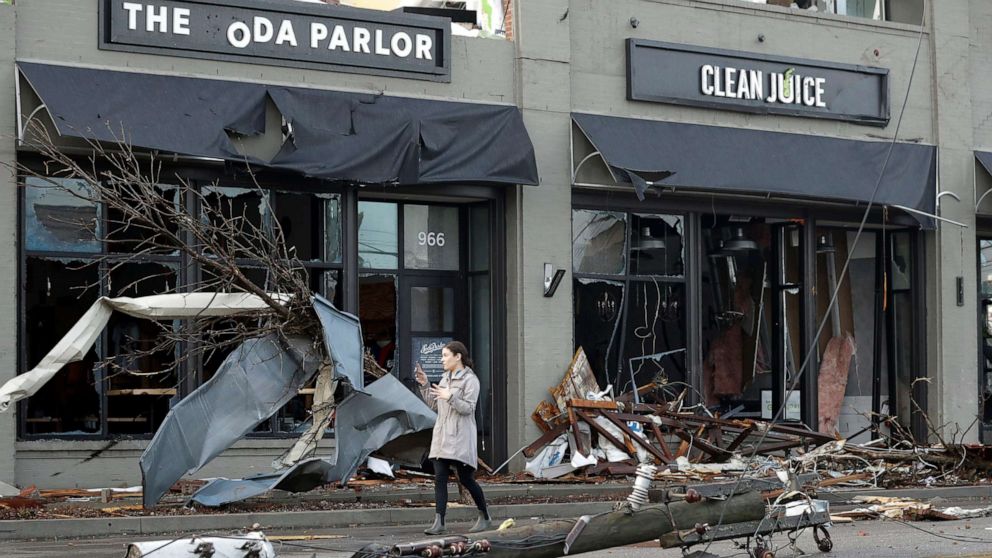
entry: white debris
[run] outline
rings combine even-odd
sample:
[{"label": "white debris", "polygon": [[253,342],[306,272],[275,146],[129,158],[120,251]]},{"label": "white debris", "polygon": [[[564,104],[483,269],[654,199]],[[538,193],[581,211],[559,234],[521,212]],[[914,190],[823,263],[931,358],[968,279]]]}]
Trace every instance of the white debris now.
[{"label": "white debris", "polygon": [[188,558],[192,556],[209,556],[213,558],[277,558],[276,553],[272,545],[261,532],[254,531],[241,535],[233,535],[225,537],[198,537],[170,540],[149,541],[129,544],[125,558],[142,558],[146,557],[163,558]]},{"label": "white debris", "polygon": [[391,478],[395,478],[393,473],[391,464],[385,460],[369,456],[367,460],[367,465],[370,470],[378,474],[387,476]]},{"label": "white debris", "polygon": [[13,486],[6,483],[0,482],[0,497],[18,496],[20,494],[20,490]]}]

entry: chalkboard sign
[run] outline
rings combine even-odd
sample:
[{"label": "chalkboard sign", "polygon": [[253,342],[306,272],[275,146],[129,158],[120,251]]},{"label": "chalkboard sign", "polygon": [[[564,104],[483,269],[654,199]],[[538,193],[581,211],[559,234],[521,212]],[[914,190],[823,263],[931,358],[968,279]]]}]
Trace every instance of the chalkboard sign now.
[{"label": "chalkboard sign", "polygon": [[412,337],[411,365],[411,369],[415,369],[418,362],[420,363],[430,383],[438,383],[443,375],[444,371],[442,364],[442,351],[445,345],[454,339],[451,337]]}]

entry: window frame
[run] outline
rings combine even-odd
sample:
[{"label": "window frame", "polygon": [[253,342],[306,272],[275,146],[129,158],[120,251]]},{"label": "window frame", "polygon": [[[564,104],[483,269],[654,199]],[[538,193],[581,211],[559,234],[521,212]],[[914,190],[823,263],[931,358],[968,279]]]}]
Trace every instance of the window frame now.
[{"label": "window frame", "polygon": [[[344,302],[345,285],[348,279],[346,245],[350,223],[347,205],[353,197],[345,186],[290,175],[279,178],[262,175],[242,178],[235,173],[220,174],[216,169],[164,165],[162,176],[181,176],[197,189],[209,187],[260,189],[271,210],[262,215],[263,220],[275,218],[276,204],[274,193],[310,195],[314,200],[325,200],[324,195],[336,195],[340,206],[340,227],[341,256],[338,262],[324,261],[325,253],[319,254],[320,260],[301,261],[313,282],[315,272],[337,271],[339,275],[338,289]],[[97,297],[111,295],[104,273],[107,265],[118,254],[122,260],[128,256],[123,252],[109,252],[106,240],[101,242],[100,252],[79,252],[28,250],[25,239],[27,193],[26,180],[34,173],[44,175],[44,162],[35,157],[28,157],[24,164],[30,171],[18,173],[17,212],[18,250],[18,335],[17,368],[20,374],[28,371],[27,336],[26,270],[29,257],[50,261],[70,259],[98,265],[97,276],[99,284],[95,293]],[[95,379],[105,385],[99,388],[99,432],[85,434],[49,433],[28,433],[27,420],[29,397],[18,402],[17,439],[26,441],[48,439],[75,441],[129,439],[151,439],[159,427],[151,424],[151,432],[138,434],[111,433],[108,424],[109,407],[105,372],[97,372]],[[200,279],[202,271],[199,265],[181,251],[174,255],[139,256],[132,263],[155,263],[175,266],[177,289],[185,290]],[[202,355],[181,363],[175,372],[176,394],[170,397],[183,399],[202,384]],[[299,433],[277,430],[278,422],[282,413],[281,409],[267,421],[268,431],[248,433],[248,438],[297,438]],[[101,361],[109,352],[109,334],[102,332],[94,348]],[[195,195],[190,194],[177,201],[201,215]],[[105,236],[107,232],[108,207],[99,204],[98,214]],[[321,219],[319,233],[322,238],[326,221]],[[238,262],[249,266],[258,261],[245,259]],[[176,346],[175,353],[185,352],[189,347]]]},{"label": "window frame", "polygon": [[[573,202],[570,211],[570,225],[572,241],[574,248],[574,211],[596,211],[623,214],[625,226],[624,251],[624,271],[619,274],[610,274],[583,272],[577,272],[573,261],[571,270],[573,282],[586,280],[610,282],[621,285],[623,296],[617,319],[620,320],[619,335],[616,343],[617,357],[616,364],[617,376],[620,386],[614,386],[618,393],[622,392],[621,386],[626,385],[624,355],[628,334],[628,298],[632,285],[655,282],[660,285],[681,285],[684,293],[684,318],[686,330],[684,360],[686,383],[694,386],[696,371],[691,359],[693,340],[690,316],[694,314],[691,295],[693,275],[690,260],[694,235],[692,231],[692,212],[671,208],[660,208],[656,206],[637,207],[619,207]],[[647,217],[654,216],[677,217],[682,220],[682,252],[683,272],[681,276],[666,275],[636,274],[632,273],[633,261],[632,251],[634,234],[633,216]],[[573,292],[573,328],[575,319],[574,298]],[[608,377],[609,369],[603,372]],[[608,360],[612,360],[609,355],[605,355]]]}]

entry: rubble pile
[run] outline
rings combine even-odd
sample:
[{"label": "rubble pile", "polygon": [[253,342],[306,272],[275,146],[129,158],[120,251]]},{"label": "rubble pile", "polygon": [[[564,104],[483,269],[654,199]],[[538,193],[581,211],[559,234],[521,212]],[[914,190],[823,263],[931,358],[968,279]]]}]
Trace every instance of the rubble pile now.
[{"label": "rubble pile", "polygon": [[605,477],[633,475],[638,464],[649,463],[659,465],[656,479],[676,482],[709,481],[725,478],[764,476],[779,471],[816,474],[820,488],[839,486],[886,488],[906,486],[958,485],[988,482],[992,464],[992,451],[986,446],[943,443],[931,446],[914,445],[895,428],[889,429],[883,417],[872,430],[880,437],[859,445],[827,433],[812,431],[798,423],[793,425],[713,415],[703,406],[687,406],[685,390],[675,397],[648,399],[666,386],[664,378],[615,397],[597,383],[583,350],[579,348],[560,383],[549,390],[551,398],[540,402],[531,417],[544,433],[522,450],[530,477],[543,480],[598,481]]},{"label": "rubble pile", "polygon": [[522,451],[527,459],[527,471],[536,478],[551,479],[579,473],[587,475],[631,475],[638,464],[651,462],[666,466],[658,475],[676,480],[709,480],[722,475],[744,472],[745,464],[740,457],[746,455],[759,469],[764,461],[768,468],[781,468],[790,449],[808,450],[835,441],[835,437],[800,427],[750,420],[723,419],[705,414],[705,409],[684,407],[685,392],[673,400],[662,403],[639,402],[643,396],[659,386],[654,383],[638,388],[636,392],[612,398],[599,388],[584,353],[580,347],[560,384],[549,390],[554,402],[542,401],[531,416],[545,433]]}]

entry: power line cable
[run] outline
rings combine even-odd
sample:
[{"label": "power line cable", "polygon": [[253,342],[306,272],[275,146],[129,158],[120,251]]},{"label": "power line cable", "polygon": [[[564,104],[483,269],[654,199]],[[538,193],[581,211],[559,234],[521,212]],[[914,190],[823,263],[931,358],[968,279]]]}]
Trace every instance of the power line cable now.
[{"label": "power line cable", "polygon": [[[798,372],[784,394],[783,401],[770,423],[778,422],[787,406],[786,402],[799,384],[803,376],[808,370],[811,360],[830,315],[831,310],[837,302],[839,293],[848,272],[852,257],[866,225],[897,140],[912,87],[925,32],[927,0],[923,0],[923,5],[917,46],[907,84],[906,90],[893,135],[890,141],[870,198],[865,209],[854,238],[850,244],[846,258],[826,309]],[[750,462],[755,456],[771,429],[764,430],[754,446],[743,473],[738,477],[727,499],[723,504],[716,526],[712,529],[718,529],[723,523],[730,500],[747,474]],[[703,550],[703,554],[708,550],[713,541],[711,539]]]}]

